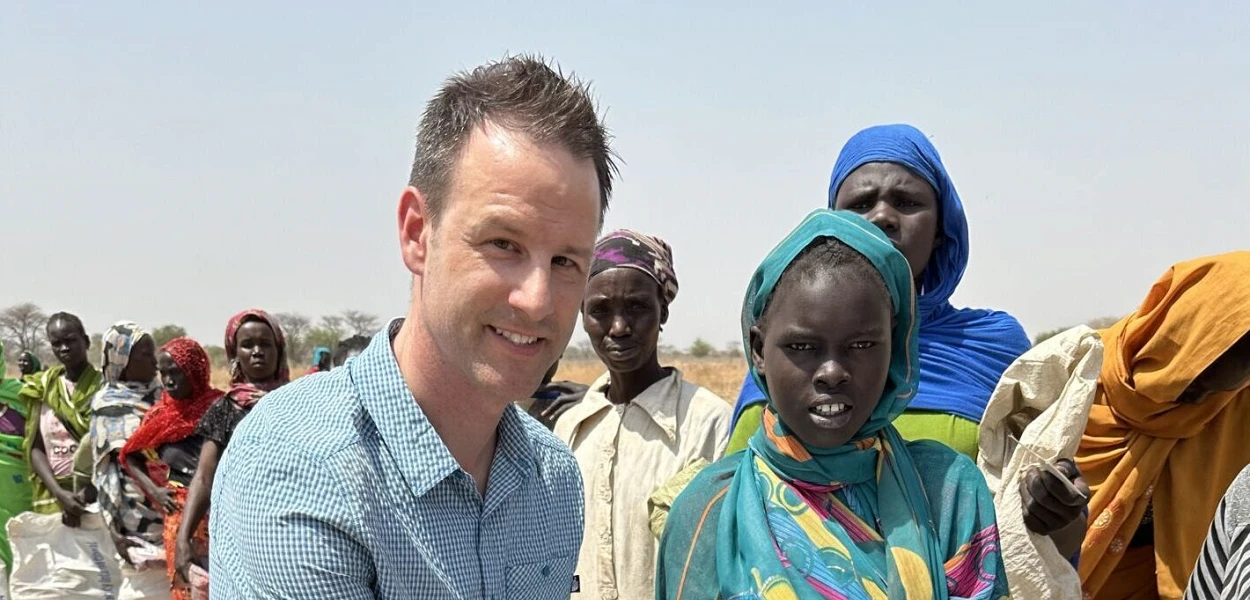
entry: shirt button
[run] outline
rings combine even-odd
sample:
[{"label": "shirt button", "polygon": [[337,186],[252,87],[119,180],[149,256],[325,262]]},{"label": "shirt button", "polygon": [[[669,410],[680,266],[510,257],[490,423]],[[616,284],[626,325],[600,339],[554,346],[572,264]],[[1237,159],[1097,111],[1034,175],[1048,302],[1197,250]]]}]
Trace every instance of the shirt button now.
[{"label": "shirt button", "polygon": [[550,575],[550,566],[548,565],[544,565],[541,570],[541,572],[542,576],[546,577]]}]

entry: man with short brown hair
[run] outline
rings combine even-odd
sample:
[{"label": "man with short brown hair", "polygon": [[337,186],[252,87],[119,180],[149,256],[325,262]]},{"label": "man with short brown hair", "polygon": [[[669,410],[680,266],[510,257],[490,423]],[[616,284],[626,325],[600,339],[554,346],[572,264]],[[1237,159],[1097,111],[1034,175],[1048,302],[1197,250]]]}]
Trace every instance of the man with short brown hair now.
[{"label": "man with short brown hair", "polygon": [[408,317],[394,320],[347,366],[316,377],[303,378],[269,395],[239,427],[221,465],[213,499],[210,556],[213,598],[566,598],[577,585],[573,575],[583,528],[582,486],[577,464],[567,447],[511,402],[530,395],[566,346],[573,329],[615,171],[607,135],[585,86],[534,58],[516,56],[450,78],[428,105],[420,126],[410,184],[401,194],[397,214],[400,254],[414,281]]}]

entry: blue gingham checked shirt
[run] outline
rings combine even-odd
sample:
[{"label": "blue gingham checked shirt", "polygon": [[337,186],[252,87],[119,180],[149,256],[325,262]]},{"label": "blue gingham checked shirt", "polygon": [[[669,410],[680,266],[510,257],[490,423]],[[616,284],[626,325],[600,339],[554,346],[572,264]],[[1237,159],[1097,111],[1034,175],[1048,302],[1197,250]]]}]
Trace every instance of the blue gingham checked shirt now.
[{"label": "blue gingham checked shirt", "polygon": [[304,377],[263,398],[236,430],[216,474],[210,516],[211,597],[215,600],[296,598],[322,600],[460,598],[568,598],[574,584],[574,570],[583,528],[583,496],[580,472],[571,451],[539,423],[512,405],[504,412],[484,502],[469,475],[459,467],[407,389],[389,343],[401,320],[377,335],[364,353],[333,371]]}]

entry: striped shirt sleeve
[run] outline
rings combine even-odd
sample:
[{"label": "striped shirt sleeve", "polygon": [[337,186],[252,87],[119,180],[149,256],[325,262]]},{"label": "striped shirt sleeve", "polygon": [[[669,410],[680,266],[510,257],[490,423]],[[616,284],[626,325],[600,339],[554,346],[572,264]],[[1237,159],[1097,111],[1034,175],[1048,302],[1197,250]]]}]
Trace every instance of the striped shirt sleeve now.
[{"label": "striped shirt sleeve", "polygon": [[1247,549],[1250,533],[1246,520],[1247,508],[1250,504],[1250,479],[1244,471],[1234,482],[1219,505],[1202,549],[1191,576],[1184,598],[1188,600],[1220,600],[1250,598],[1250,553]]}]

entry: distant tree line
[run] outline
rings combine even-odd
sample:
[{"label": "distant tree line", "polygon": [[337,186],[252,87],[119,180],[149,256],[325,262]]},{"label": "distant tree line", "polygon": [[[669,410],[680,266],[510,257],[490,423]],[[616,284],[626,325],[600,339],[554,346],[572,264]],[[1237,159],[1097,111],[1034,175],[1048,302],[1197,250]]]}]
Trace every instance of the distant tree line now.
[{"label": "distant tree line", "polygon": [[[310,366],[313,350],[319,346],[334,350],[340,341],[355,335],[372,336],[381,326],[383,321],[376,315],[349,309],[336,314],[324,315],[314,319],[296,312],[275,313],[275,317],[279,322],[286,338],[288,363],[293,367]],[[37,304],[26,302],[7,307],[0,312],[0,340],[5,341],[6,361],[15,365],[17,354],[25,350],[33,351],[45,365],[55,364],[46,340],[46,325],[48,316]],[[684,349],[661,341],[658,350],[661,357],[716,358],[743,358],[741,341],[729,341],[719,349],[702,338],[698,338]],[[158,347],[175,338],[188,335],[186,329],[179,324],[164,324],[149,330]],[[567,361],[596,360],[597,356],[587,340],[567,347],[564,356]],[[200,339],[214,366],[224,366],[226,362],[225,348]],[[91,339],[90,357],[93,363],[98,363],[103,332],[89,332]],[[1047,337],[1061,331],[1048,332]]]},{"label": "distant tree line", "polygon": [[[278,313],[274,315],[279,322],[286,338],[288,363],[296,367],[310,365],[313,350],[318,347],[336,348],[339,342],[354,335],[372,336],[380,327],[382,322],[378,316],[351,309],[335,314],[322,316],[315,320],[298,313]],[[15,364],[18,353],[28,350],[34,352],[47,367],[55,363],[46,339],[46,327],[48,316],[37,304],[25,302],[0,310],[0,339],[5,342],[6,362]],[[164,324],[149,330],[158,347],[175,338],[188,335],[186,329],[178,324]],[[224,366],[226,362],[225,348],[200,339],[214,366]],[[97,365],[102,344],[102,332],[89,333],[91,340],[90,358]]]},{"label": "distant tree line", "polygon": [[[682,357],[687,358],[743,358],[743,353],[740,341],[729,341],[719,350],[702,338],[697,338],[687,348],[682,348],[666,343],[661,339],[657,349],[661,359]],[[597,356],[590,342],[584,340],[575,344],[570,344],[566,349],[562,358],[569,361],[598,360]]]},{"label": "distant tree line", "polygon": [[[1120,321],[1122,317],[1108,316],[1088,320],[1083,324],[1093,329],[1103,329],[1112,325]],[[1033,343],[1035,346],[1046,340],[1072,328],[1076,325],[1058,328],[1041,332],[1034,337]]]}]

